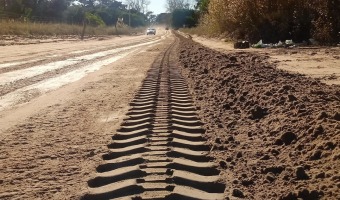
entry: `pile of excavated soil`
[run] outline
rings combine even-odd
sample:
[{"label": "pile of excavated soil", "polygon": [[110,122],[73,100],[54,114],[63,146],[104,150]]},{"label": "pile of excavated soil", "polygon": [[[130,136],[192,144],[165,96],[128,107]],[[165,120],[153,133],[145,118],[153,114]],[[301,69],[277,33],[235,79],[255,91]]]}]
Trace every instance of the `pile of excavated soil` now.
[{"label": "pile of excavated soil", "polygon": [[200,116],[205,124],[207,136],[212,146],[211,154],[216,157],[223,171],[222,175],[227,184],[226,199],[273,199],[290,200],[301,199],[305,200],[322,199],[340,199],[340,151],[339,147],[340,137],[340,87],[326,85],[316,80],[299,74],[295,74],[276,69],[274,65],[269,62],[267,57],[247,52],[239,52],[224,54],[204,47],[188,39],[180,37],[179,60],[183,76],[187,78],[188,83]]}]

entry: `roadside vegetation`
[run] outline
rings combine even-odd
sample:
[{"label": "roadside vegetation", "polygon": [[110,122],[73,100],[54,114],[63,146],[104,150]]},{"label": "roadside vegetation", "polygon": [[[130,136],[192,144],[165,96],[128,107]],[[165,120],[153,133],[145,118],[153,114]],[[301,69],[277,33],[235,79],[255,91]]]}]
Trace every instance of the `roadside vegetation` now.
[{"label": "roadside vegetation", "polygon": [[195,9],[199,19],[196,27],[189,30],[184,28],[184,31],[201,35],[214,36],[223,36],[236,40],[248,40],[254,43],[262,39],[265,43],[275,43],[279,41],[290,40],[297,42],[307,41],[312,38],[322,44],[338,44],[340,41],[340,6],[339,1],[331,0],[266,0],[198,0]]},{"label": "roadside vegetation", "polygon": [[144,27],[153,22],[156,16],[151,12],[147,12],[146,7],[149,3],[148,1],[134,0],[127,0],[123,2],[112,0],[81,0],[77,1],[71,0],[42,0],[38,1],[30,0],[0,0],[0,35],[17,35],[28,36],[51,35],[55,36],[64,35],[81,35],[86,25],[85,35],[105,35],[130,34],[142,31]]},{"label": "roadside vegetation", "polygon": [[159,23],[165,23],[171,26],[175,29],[183,28],[192,28],[198,25],[199,13],[190,2],[189,0],[166,0],[166,8],[168,13],[157,16],[157,20],[155,20]]},{"label": "roadside vegetation", "polygon": [[[42,23],[22,22],[18,22],[2,21],[0,24],[0,35],[14,35],[27,37],[42,36],[40,35],[47,36],[54,36],[77,35],[82,35],[83,25],[79,25],[75,24],[73,25],[69,24],[57,23]],[[87,26],[86,31],[86,36],[110,35],[125,35],[143,32],[145,28],[141,27],[137,28],[127,27],[120,27],[116,29],[114,26],[98,26],[100,27],[92,26]]]}]

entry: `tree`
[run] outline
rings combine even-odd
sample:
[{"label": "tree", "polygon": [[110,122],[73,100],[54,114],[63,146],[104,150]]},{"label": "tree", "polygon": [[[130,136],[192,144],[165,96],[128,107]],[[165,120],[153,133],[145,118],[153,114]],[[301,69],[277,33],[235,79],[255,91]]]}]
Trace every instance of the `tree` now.
[{"label": "tree", "polygon": [[204,14],[206,14],[208,11],[208,7],[210,0],[196,0],[196,9],[198,9],[201,15]]},{"label": "tree", "polygon": [[60,20],[63,18],[63,13],[67,8],[68,7],[70,2],[66,0],[51,0],[48,5],[48,7],[46,11],[45,9],[45,13],[49,13],[49,17],[51,17],[55,19]]},{"label": "tree", "polygon": [[82,6],[80,5],[73,5],[69,7],[67,7],[69,8],[65,11],[64,16],[66,20],[67,21],[72,24],[81,24],[83,22],[84,16],[84,10]]},{"label": "tree", "polygon": [[323,43],[327,43],[328,44],[332,43],[335,44],[340,42],[340,14],[339,16],[340,9],[340,5],[339,0],[316,0],[312,2],[309,2],[308,6],[313,10],[315,14],[315,18],[313,21],[312,27],[313,27],[312,33],[313,37]]},{"label": "tree", "polygon": [[98,15],[90,13],[85,13],[85,19],[87,20],[88,24],[89,24],[93,26],[104,26],[105,24],[103,20]]},{"label": "tree", "polygon": [[172,12],[172,26],[175,28],[187,27],[190,28],[194,26],[196,26],[198,21],[197,16],[194,10],[186,9],[177,9]]},{"label": "tree", "polygon": [[[236,40],[239,39],[246,39],[252,42],[256,42],[261,39],[266,43],[275,43],[281,40],[293,39],[296,42],[308,41],[311,37],[323,43],[335,43],[339,42],[340,17],[339,13],[340,9],[340,5],[339,0],[248,0],[209,0],[207,12],[203,12],[203,16],[201,16],[201,25],[211,34],[220,34],[225,33]],[[204,4],[208,0],[198,0],[198,7],[200,11],[204,10]]]},{"label": "tree", "polygon": [[131,17],[131,24],[133,27],[146,25],[149,22],[153,22],[155,17],[152,13],[147,13],[147,7],[149,4],[149,0],[127,0],[135,7],[128,10],[128,7],[119,0],[41,0],[0,0],[0,13],[12,18],[27,19],[36,22],[58,22],[65,21],[68,23],[77,24],[81,24],[85,23],[93,25],[115,25],[118,19],[119,18],[123,18],[125,24],[128,24],[129,17]]},{"label": "tree", "polygon": [[188,9],[190,8],[190,4],[188,0],[167,0],[166,3],[166,8],[168,12],[173,13],[173,11],[181,9]]},{"label": "tree", "polygon": [[24,18],[22,17],[33,19],[43,20],[54,21],[56,20],[60,21],[63,17],[63,13],[67,8],[70,4],[72,0],[0,0],[0,10],[4,11],[12,18]]},{"label": "tree", "polygon": [[126,9],[127,6],[120,2],[113,0],[101,0],[97,6],[94,12],[99,16],[100,16],[103,21],[104,21],[106,25],[115,25],[118,19],[118,18],[122,17],[125,12],[127,12]]},{"label": "tree", "polygon": [[148,11],[145,15],[149,24],[151,24],[155,23],[156,19],[156,15],[154,15],[152,11]]},{"label": "tree", "polygon": [[164,24],[168,26],[170,26],[171,22],[172,14],[170,13],[162,13],[158,15],[157,14],[156,21],[159,24]]},{"label": "tree", "polygon": [[7,11],[9,7],[9,2],[10,4],[9,0],[0,0],[0,11]]},{"label": "tree", "polygon": [[13,1],[6,0],[2,0],[0,4],[3,8],[2,10],[7,11],[5,12],[10,12],[12,14],[20,14],[22,11],[22,0],[11,0]]},{"label": "tree", "polygon": [[146,14],[148,10],[147,9],[148,5],[150,5],[150,1],[148,0],[139,0],[142,8],[142,12],[140,13]]},{"label": "tree", "polygon": [[118,10],[122,10],[126,9],[127,6],[122,3],[122,2],[114,0],[101,0],[100,3],[102,5],[105,7],[110,8],[108,9]]},{"label": "tree", "polygon": [[127,0],[125,1],[126,3],[129,7],[129,9],[136,10],[138,12],[145,14],[147,11],[147,7],[150,3],[150,1],[148,0]]},{"label": "tree", "polygon": [[84,7],[89,8],[94,8],[97,2],[96,0],[78,0]]}]

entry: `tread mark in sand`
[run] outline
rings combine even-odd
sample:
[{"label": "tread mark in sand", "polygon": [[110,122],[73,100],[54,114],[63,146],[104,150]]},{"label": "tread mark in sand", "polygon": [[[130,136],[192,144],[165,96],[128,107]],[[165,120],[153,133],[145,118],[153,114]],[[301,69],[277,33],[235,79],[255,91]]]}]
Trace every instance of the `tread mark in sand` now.
[{"label": "tread mark in sand", "polygon": [[187,86],[177,69],[170,62],[170,53],[175,43],[173,43],[165,52],[160,62],[154,64],[148,72],[141,88],[131,103],[131,107],[121,127],[113,137],[113,143],[108,145],[110,152],[102,156],[106,163],[97,167],[98,176],[88,181],[90,192],[83,196],[82,200],[113,199],[126,199],[137,200],[141,199],[156,200],[160,199],[173,200],[215,200],[224,199],[225,184],[219,182],[219,171],[213,159],[208,156],[209,149],[202,135],[205,131],[201,127],[202,123],[197,118]]}]

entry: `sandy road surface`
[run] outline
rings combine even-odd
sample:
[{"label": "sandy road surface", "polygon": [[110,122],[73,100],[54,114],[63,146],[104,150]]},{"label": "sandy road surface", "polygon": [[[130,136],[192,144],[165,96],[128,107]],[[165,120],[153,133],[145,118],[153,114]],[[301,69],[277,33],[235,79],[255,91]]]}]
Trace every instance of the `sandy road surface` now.
[{"label": "sandy road surface", "polygon": [[[0,57],[0,111],[5,111],[19,104],[25,103],[49,91],[57,89],[63,86],[81,79],[90,73],[98,70],[107,65],[138,51],[145,50],[146,47],[154,45],[161,41],[165,36],[160,35],[155,37],[148,37],[144,36],[132,37],[115,38],[111,40],[99,41],[75,42],[65,42],[53,44],[32,45],[20,46],[12,46],[2,47]],[[2,129],[5,129],[5,124],[0,124]],[[3,116],[8,117],[7,111]]]},{"label": "sandy road surface", "polygon": [[107,151],[105,147],[111,139],[113,129],[118,126],[128,108],[128,104],[136,90],[140,85],[156,56],[167,47],[173,36],[161,33],[155,36],[142,36],[117,38],[101,41],[71,42],[64,42],[49,44],[39,44],[23,46],[11,46],[1,47],[0,60],[0,199],[72,199],[77,197],[86,190],[88,180],[100,158],[100,154]]},{"label": "sandy road surface", "polygon": [[[243,52],[239,51],[222,53],[209,49],[182,37],[175,39],[169,34],[153,37],[117,38],[115,45],[109,41],[90,41],[92,49],[78,44],[66,44],[40,51],[33,50],[39,58],[16,49],[17,56],[2,56],[4,61],[0,63],[0,106],[1,127],[0,170],[0,199],[91,199],[113,199],[129,197],[140,199],[301,199],[338,199],[339,179],[339,85],[328,86],[315,79],[277,69],[266,53]],[[48,56],[46,51],[55,53]]]},{"label": "sandy road surface", "polygon": [[181,75],[175,56],[179,40],[177,38],[167,50],[158,57],[148,72],[141,87],[130,104],[131,106],[120,128],[116,130],[111,142],[108,146],[109,152],[103,155],[103,162],[96,168],[98,173],[88,181],[90,189],[88,193],[84,195],[83,200],[104,199],[145,199],[154,200],[158,199],[171,200],[178,199],[183,200],[187,199],[206,200],[223,200],[226,186],[220,178],[218,164],[214,162],[214,158],[209,155],[210,149],[204,137],[205,131],[198,117],[185,80]]}]

